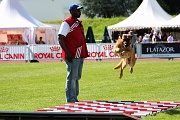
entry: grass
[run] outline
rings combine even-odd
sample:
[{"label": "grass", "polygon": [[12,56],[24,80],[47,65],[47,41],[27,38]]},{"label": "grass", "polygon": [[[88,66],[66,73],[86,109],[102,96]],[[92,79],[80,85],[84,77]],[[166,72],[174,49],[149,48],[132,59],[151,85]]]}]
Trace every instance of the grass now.
[{"label": "grass", "polygon": [[[79,100],[132,100],[145,101],[149,100],[162,101],[175,101],[180,102],[180,89],[179,70],[180,60],[168,61],[169,60],[152,61],[138,60],[135,66],[133,75],[129,73],[129,67],[125,69],[123,78],[121,79],[118,78],[119,74],[119,70],[111,70],[118,62],[117,61],[85,62],[83,72],[82,78],[80,81],[80,91]],[[33,111],[35,110],[53,106],[60,105],[65,103],[65,87],[66,67],[64,62],[54,62],[26,63],[21,62],[17,63],[2,63],[0,66],[0,92],[0,110],[21,111]],[[180,116],[180,108],[178,109],[172,110],[157,114],[156,116],[152,116],[144,117],[143,120],[156,120],[154,119],[163,120],[179,120]]]}]

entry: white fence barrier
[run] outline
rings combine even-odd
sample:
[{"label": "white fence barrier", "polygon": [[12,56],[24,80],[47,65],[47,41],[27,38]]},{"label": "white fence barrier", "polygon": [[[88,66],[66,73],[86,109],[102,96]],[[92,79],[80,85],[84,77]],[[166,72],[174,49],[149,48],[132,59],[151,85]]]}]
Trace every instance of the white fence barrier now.
[{"label": "white fence barrier", "polygon": [[[23,45],[5,46],[7,45],[0,46],[0,60],[60,60],[63,58],[61,57],[62,51],[62,47],[61,49],[60,45],[42,45],[36,44],[38,45]],[[136,45],[137,57],[140,58],[161,58],[166,57],[164,58],[171,57],[180,57],[180,43],[149,43],[145,44],[139,43]],[[118,55],[117,55],[113,53],[113,49],[115,45],[115,43],[104,43],[98,44],[92,43],[88,43],[87,45],[89,57],[85,59],[94,59],[99,60],[111,58],[113,59],[115,58],[119,58]]]}]

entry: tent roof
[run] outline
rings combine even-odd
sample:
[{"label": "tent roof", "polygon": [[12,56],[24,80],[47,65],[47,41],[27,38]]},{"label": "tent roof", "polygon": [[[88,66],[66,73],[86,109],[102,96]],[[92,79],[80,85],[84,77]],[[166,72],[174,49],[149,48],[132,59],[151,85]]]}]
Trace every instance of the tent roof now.
[{"label": "tent roof", "polygon": [[143,0],[143,1],[134,13],[126,19],[121,22],[118,23],[111,26],[108,26],[108,29],[110,29],[114,31],[122,30],[137,29],[148,28],[155,27],[160,24],[169,20],[173,18],[163,10],[156,0]]},{"label": "tent roof", "polygon": [[180,14],[170,20],[160,25],[162,26],[159,26],[163,28],[176,27],[180,27]]},{"label": "tent roof", "polygon": [[22,6],[19,2],[18,0],[3,0],[0,4],[0,27],[1,29],[6,28],[19,28],[36,27],[52,27],[47,25],[46,25],[40,22],[34,18],[30,15],[28,13]]}]

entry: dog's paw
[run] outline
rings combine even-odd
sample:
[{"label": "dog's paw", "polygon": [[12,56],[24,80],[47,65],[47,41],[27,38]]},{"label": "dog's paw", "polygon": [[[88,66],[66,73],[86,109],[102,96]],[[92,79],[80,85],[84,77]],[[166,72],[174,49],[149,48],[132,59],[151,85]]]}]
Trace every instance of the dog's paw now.
[{"label": "dog's paw", "polygon": [[129,58],[130,57],[130,53],[125,51],[123,51],[119,53],[119,56],[122,58]]},{"label": "dog's paw", "polygon": [[115,67],[112,69],[115,70],[119,68]]},{"label": "dog's paw", "polygon": [[124,75],[120,75],[119,78],[121,79],[123,76]]},{"label": "dog's paw", "polygon": [[130,68],[130,72],[132,75],[133,72],[133,68]]},{"label": "dog's paw", "polygon": [[115,53],[119,53],[120,52],[120,48],[115,48],[114,51]]}]

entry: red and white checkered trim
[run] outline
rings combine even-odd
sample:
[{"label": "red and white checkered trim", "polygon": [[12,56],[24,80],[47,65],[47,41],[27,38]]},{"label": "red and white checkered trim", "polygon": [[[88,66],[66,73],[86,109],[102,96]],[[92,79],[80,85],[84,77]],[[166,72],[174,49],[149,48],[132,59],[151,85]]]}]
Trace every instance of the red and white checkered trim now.
[{"label": "red and white checkered trim", "polygon": [[152,101],[112,101],[94,100],[96,101],[89,100],[85,100],[83,101],[77,102],[53,107],[41,109],[42,110],[37,110],[37,112],[73,112],[98,113],[119,113],[131,116],[138,119],[139,118],[141,118],[145,116],[151,115],[164,111],[177,108],[180,107],[180,102],[170,102]]}]

